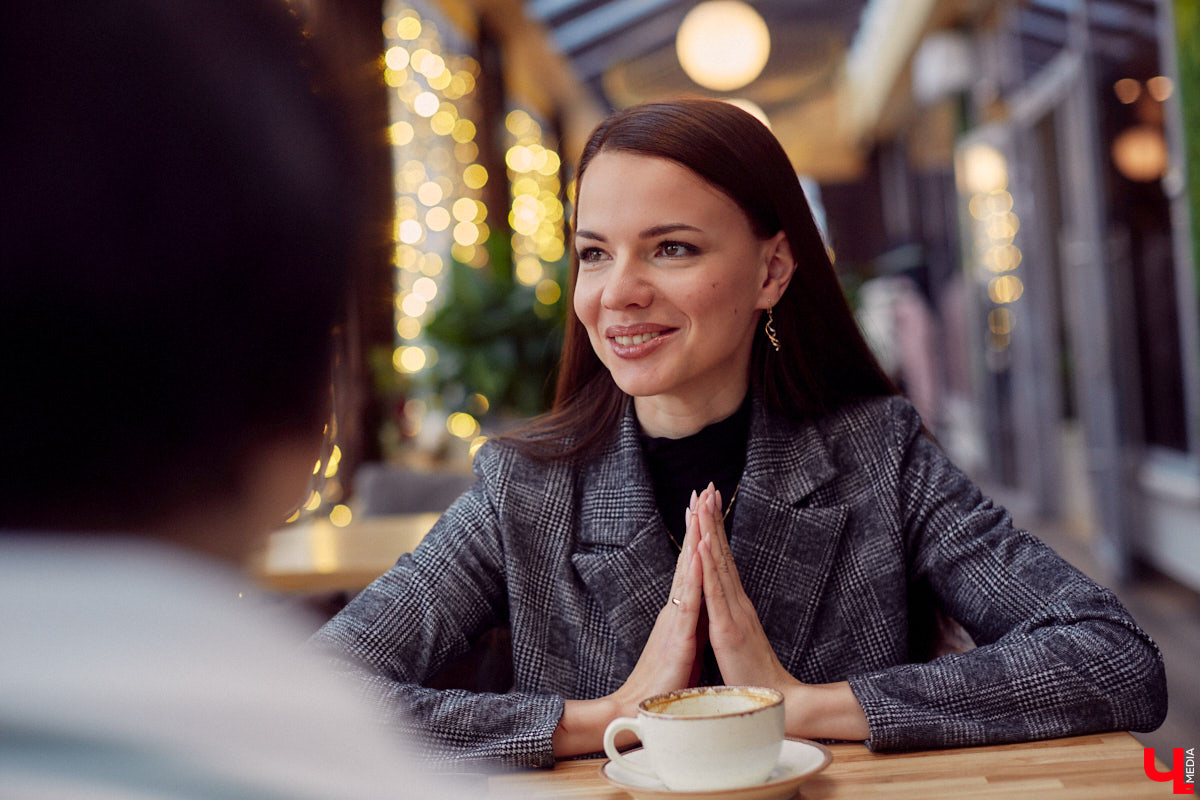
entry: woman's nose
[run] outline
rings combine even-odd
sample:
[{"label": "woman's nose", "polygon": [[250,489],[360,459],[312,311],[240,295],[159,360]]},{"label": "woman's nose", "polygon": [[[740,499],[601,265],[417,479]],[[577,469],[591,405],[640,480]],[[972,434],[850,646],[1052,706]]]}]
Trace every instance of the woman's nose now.
[{"label": "woman's nose", "polygon": [[604,307],[611,310],[618,310],[634,307],[647,307],[653,298],[653,288],[647,279],[643,265],[634,258],[619,255],[614,261],[612,267],[608,272],[601,298]]}]

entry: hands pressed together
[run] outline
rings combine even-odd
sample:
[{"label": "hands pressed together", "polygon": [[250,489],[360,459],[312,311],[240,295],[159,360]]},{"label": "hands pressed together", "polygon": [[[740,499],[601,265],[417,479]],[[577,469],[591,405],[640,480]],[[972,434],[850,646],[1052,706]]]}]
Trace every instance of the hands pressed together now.
[{"label": "hands pressed together", "polygon": [[770,646],[755,609],[742,586],[725,531],[721,494],[711,484],[698,495],[694,491],[686,515],[685,534],[667,602],[663,606],[637,665],[616,696],[627,698],[626,709],[648,696],[688,686],[696,677],[705,639],[701,611],[707,612],[707,639],[711,644],[725,684],[769,686],[784,691],[801,684],[783,668]]},{"label": "hands pressed together", "polygon": [[[555,754],[561,757],[595,750],[606,723],[617,716],[636,716],[638,703],[647,697],[695,684],[706,639],[710,643],[725,684],[775,687],[785,695],[786,728],[788,735],[816,738],[866,739],[869,733],[866,717],[846,681],[828,684],[804,684],[786,671],[771,647],[752,602],[744,591],[725,531],[721,494],[711,483],[698,496],[694,491],[686,514],[685,534],[669,593],[639,659],[625,683],[614,694],[595,700],[569,700],[553,739]],[[702,609],[708,626],[701,625]]]}]

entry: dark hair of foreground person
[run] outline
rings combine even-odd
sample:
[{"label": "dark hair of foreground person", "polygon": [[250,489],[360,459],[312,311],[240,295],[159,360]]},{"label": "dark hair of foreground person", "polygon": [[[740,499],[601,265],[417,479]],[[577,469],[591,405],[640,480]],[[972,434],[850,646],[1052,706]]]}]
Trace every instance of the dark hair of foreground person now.
[{"label": "dark hair of foreground person", "polygon": [[7,5],[0,34],[0,102],[6,110],[0,149],[0,338],[5,350],[0,436],[8,454],[0,467],[0,525],[68,529],[136,528],[183,508],[241,494],[249,477],[239,473],[244,453],[281,437],[320,435],[328,404],[330,330],[342,309],[350,264],[364,239],[363,181],[356,154],[361,141],[318,58],[280,4],[104,2],[65,12],[56,2]]}]

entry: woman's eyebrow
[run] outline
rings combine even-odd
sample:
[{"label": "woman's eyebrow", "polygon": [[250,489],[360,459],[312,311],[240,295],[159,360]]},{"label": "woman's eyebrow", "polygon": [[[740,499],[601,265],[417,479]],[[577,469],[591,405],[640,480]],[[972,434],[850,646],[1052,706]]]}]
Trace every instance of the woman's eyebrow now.
[{"label": "woman's eyebrow", "polygon": [[[668,223],[655,226],[640,232],[639,238],[652,238],[680,231],[689,231],[702,233],[701,229],[685,223]],[[587,230],[578,230],[575,234],[575,238],[583,238],[607,243],[606,237],[599,233]]]},{"label": "woman's eyebrow", "polygon": [[701,229],[691,225],[683,223],[670,223],[652,227],[641,232],[640,238],[652,238],[663,235],[680,231],[690,231],[698,233],[702,233]]}]

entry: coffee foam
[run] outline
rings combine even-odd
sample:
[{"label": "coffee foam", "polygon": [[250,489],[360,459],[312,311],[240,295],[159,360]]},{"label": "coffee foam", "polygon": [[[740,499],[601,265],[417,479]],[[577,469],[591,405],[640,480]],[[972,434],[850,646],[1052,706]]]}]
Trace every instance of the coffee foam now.
[{"label": "coffee foam", "polygon": [[715,687],[705,687],[698,689],[683,690],[668,694],[644,705],[647,712],[675,717],[708,717],[748,713],[771,705],[778,701],[778,697],[743,688]]}]

